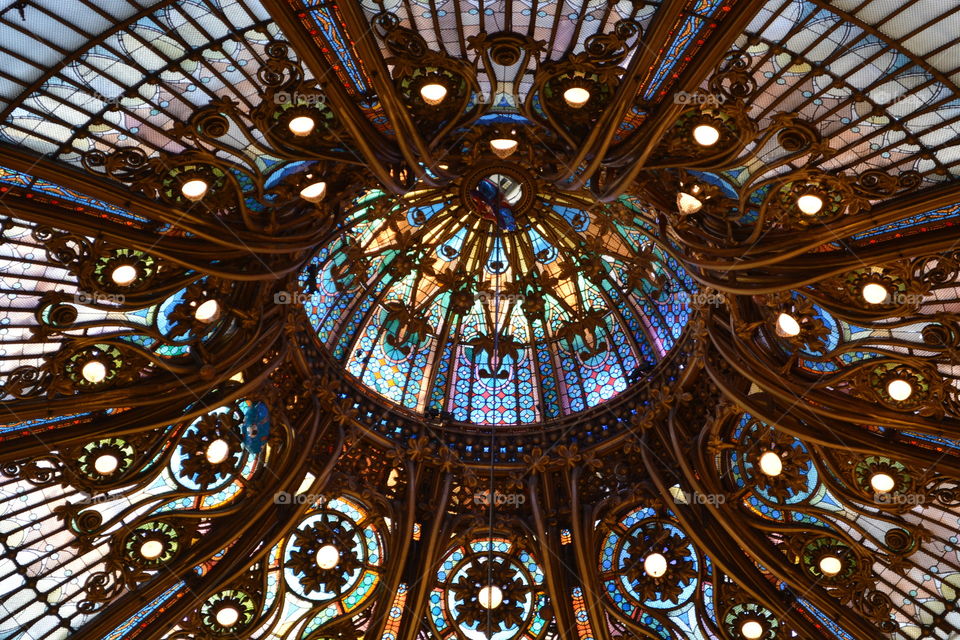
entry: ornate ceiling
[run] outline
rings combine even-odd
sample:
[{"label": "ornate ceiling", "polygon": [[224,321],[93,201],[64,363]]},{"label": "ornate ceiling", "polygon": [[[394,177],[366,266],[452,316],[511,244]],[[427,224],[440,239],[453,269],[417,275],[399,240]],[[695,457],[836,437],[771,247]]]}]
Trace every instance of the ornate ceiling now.
[{"label": "ornate ceiling", "polygon": [[28,0],[0,6],[0,639],[209,640],[217,639],[516,640],[949,640],[960,637],[960,252],[960,67],[957,12],[938,0],[374,0],[331,2],[228,0]]}]

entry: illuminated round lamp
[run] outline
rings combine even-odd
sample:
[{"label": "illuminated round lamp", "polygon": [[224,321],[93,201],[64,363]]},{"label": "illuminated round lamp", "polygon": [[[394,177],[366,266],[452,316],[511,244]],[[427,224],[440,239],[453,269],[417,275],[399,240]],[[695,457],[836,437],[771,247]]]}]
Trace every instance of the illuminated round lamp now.
[{"label": "illuminated round lamp", "polygon": [[113,473],[118,469],[120,460],[115,455],[106,453],[100,455],[94,460],[93,465],[96,472],[102,475],[109,475]]},{"label": "illuminated round lamp", "polygon": [[861,293],[864,301],[870,304],[880,304],[886,301],[889,296],[889,291],[883,285],[876,283],[867,283],[862,289]]},{"label": "illuminated round lamp", "polygon": [[759,457],[759,465],[761,472],[768,476],[773,477],[779,476],[783,470],[783,464],[780,455],[773,451],[767,450]]},{"label": "illuminated round lamp", "polygon": [[590,92],[585,88],[576,86],[567,89],[563,94],[564,100],[569,107],[576,109],[583,107],[589,100],[591,96]]},{"label": "illuminated round lamp", "polygon": [[667,572],[668,566],[666,558],[661,553],[653,553],[644,558],[644,570],[647,575],[654,578],[662,577]]},{"label": "illuminated round lamp", "polygon": [[516,140],[508,138],[496,138],[489,141],[490,147],[494,154],[501,158],[506,158],[513,154],[518,149],[518,143]]},{"label": "illuminated round lamp", "polygon": [[133,283],[138,278],[138,272],[136,268],[131,265],[118,265],[111,273],[111,279],[116,285],[123,286],[127,286]]},{"label": "illuminated round lamp", "polygon": [[913,387],[908,381],[898,378],[890,381],[887,385],[886,389],[889,396],[896,401],[903,401],[909,398],[913,393]]},{"label": "illuminated round lamp", "polygon": [[436,106],[443,102],[448,92],[447,88],[443,85],[438,83],[429,83],[424,85],[420,89],[420,95],[424,102],[431,106]]},{"label": "illuminated round lamp", "polygon": [[703,206],[703,202],[691,194],[684,192],[679,192],[677,198],[677,206],[680,213],[687,215],[695,213],[701,210]]},{"label": "illuminated round lamp", "polygon": [[756,640],[762,637],[764,632],[763,627],[759,621],[751,619],[752,620],[746,620],[741,626],[740,631],[743,637],[749,640]]},{"label": "illuminated round lamp", "polygon": [[215,300],[208,300],[198,305],[194,312],[194,318],[200,322],[207,323],[213,322],[219,315],[219,303]]},{"label": "illuminated round lamp", "polygon": [[84,364],[81,370],[81,374],[86,381],[95,384],[101,382],[106,378],[107,372],[106,366],[98,360],[90,360]]},{"label": "illuminated round lamp", "polygon": [[320,181],[311,184],[303,188],[300,192],[300,197],[305,200],[312,203],[317,203],[325,197],[327,186],[326,182]]},{"label": "illuminated round lamp", "polygon": [[778,331],[782,336],[791,337],[799,335],[801,331],[800,323],[793,315],[783,312],[785,313],[780,313],[777,319],[777,327]]},{"label": "illuminated round lamp", "polygon": [[183,183],[181,187],[181,194],[187,199],[194,202],[200,201],[206,194],[208,192],[209,186],[206,181],[199,179],[192,179]]},{"label": "illuminated round lamp", "polygon": [[239,621],[240,615],[240,611],[234,606],[229,605],[220,609],[215,615],[216,622],[221,626],[226,628],[234,626]]},{"label": "illuminated round lamp", "polygon": [[824,201],[820,196],[813,194],[805,194],[797,198],[796,205],[801,212],[806,215],[814,215],[820,212],[824,206]]},{"label": "illuminated round lamp", "polygon": [[895,483],[894,478],[889,474],[881,472],[877,472],[871,476],[870,480],[871,486],[876,493],[881,494],[886,494],[893,490]]},{"label": "illuminated round lamp", "polygon": [[291,119],[288,124],[288,127],[291,133],[298,137],[304,137],[310,135],[314,129],[315,125],[314,119],[308,116],[298,116]]},{"label": "illuminated round lamp", "polygon": [[480,606],[486,609],[496,609],[502,603],[503,597],[501,589],[496,586],[483,586],[478,593],[478,602]]},{"label": "illuminated round lamp", "polygon": [[704,146],[712,146],[720,139],[720,132],[715,126],[703,124],[696,126],[693,130],[693,137],[697,144]]},{"label": "illuminated round lamp", "polygon": [[209,443],[206,449],[205,454],[206,460],[211,464],[218,464],[224,462],[229,455],[230,451],[229,444],[221,438],[219,438]]},{"label": "illuminated round lamp", "polygon": [[823,575],[830,577],[838,575],[841,571],[843,567],[843,563],[837,556],[831,555],[826,555],[820,559],[818,566]]},{"label": "illuminated round lamp", "polygon": [[316,558],[317,565],[322,569],[327,570],[334,568],[338,564],[340,557],[340,552],[333,544],[328,544],[323,546],[317,551]]},{"label": "illuminated round lamp", "polygon": [[155,540],[146,540],[139,548],[140,555],[147,560],[153,560],[158,558],[164,553],[164,545],[161,541]]}]

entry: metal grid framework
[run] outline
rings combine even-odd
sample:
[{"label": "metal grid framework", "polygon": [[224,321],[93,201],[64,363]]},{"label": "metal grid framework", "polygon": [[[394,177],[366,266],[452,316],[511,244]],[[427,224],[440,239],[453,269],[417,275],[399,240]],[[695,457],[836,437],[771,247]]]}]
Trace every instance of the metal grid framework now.
[{"label": "metal grid framework", "polygon": [[[960,12],[939,0],[624,0],[620,2],[519,0],[177,0],[31,0],[0,6],[0,637],[11,640],[418,639],[948,640],[960,633],[960,251],[960,135]],[[427,81],[444,84],[447,102],[428,104],[419,91]],[[569,87],[590,89],[586,107],[563,100]],[[511,154],[495,153],[489,142],[506,137],[519,143]],[[294,116],[310,118],[314,130],[298,137],[290,126]],[[208,192],[190,199],[183,188],[201,180]],[[710,145],[696,142],[704,125],[718,135]],[[323,197],[303,194],[323,178]]]}]

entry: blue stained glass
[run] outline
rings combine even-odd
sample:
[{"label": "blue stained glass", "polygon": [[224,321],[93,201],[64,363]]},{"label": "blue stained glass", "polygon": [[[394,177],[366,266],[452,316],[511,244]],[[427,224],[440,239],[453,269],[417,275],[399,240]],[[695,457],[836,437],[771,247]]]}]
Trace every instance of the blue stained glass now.
[{"label": "blue stained glass", "polygon": [[0,184],[13,186],[22,188],[47,198],[62,199],[109,214],[120,219],[145,224],[149,222],[147,218],[137,215],[125,209],[92,197],[86,196],[72,189],[4,167],[0,165]]},{"label": "blue stained glass", "polygon": [[530,238],[534,254],[539,263],[548,264],[554,261],[558,253],[557,249],[543,238],[537,230],[531,227],[527,231]]},{"label": "blue stained glass", "polygon": [[562,206],[554,205],[553,209],[565,219],[568,221],[575,231],[582,232],[588,228],[590,223],[590,217],[582,210]]},{"label": "blue stained glass", "polygon": [[313,21],[333,50],[335,54],[353,82],[351,89],[360,94],[369,92],[370,88],[363,73],[359,62],[354,56],[350,47],[346,44],[347,40],[343,32],[343,28],[338,17],[334,16],[330,8],[322,7],[313,9],[309,14]]},{"label": "blue stained glass", "polygon": [[669,74],[675,70],[698,36],[702,35],[705,27],[710,24],[710,20],[699,16],[712,16],[724,0],[697,0],[692,10],[696,15],[688,16],[677,31],[672,41],[666,49],[666,53],[646,87],[643,96],[644,100],[651,100],[664,83]]},{"label": "blue stained glass", "polygon": [[[648,208],[630,201],[633,220],[611,215],[599,225],[592,218],[609,214],[592,206],[562,206],[547,198],[536,204],[538,214],[515,217],[513,230],[483,209],[474,211],[445,192],[432,194],[425,188],[404,196],[367,192],[347,211],[349,234],[327,243],[301,275],[301,285],[310,296],[304,305],[322,343],[365,385],[393,403],[421,412],[447,412],[454,420],[483,424],[535,423],[596,406],[625,390],[637,371],[647,372],[679,340],[689,316],[689,299],[675,294],[694,290],[694,283],[678,263],[654,247]],[[594,256],[581,251],[587,240],[610,248]],[[650,262],[651,282],[636,279],[637,269]],[[573,242],[559,242],[560,234],[584,234]],[[388,308],[395,320],[388,322],[383,311]]]},{"label": "blue stained glass", "polygon": [[806,600],[802,598],[797,598],[798,603],[814,615],[819,622],[826,626],[835,637],[844,640],[856,640],[853,636],[848,633],[841,627],[829,616],[814,606]]},{"label": "blue stained glass", "polygon": [[121,640],[121,639],[134,636],[139,630],[140,624],[144,622],[166,602],[176,594],[186,588],[186,583],[181,581],[176,583],[108,634],[102,640]]},{"label": "blue stained glass", "polygon": [[448,241],[437,247],[436,253],[444,260],[449,262],[459,256],[462,245],[467,233],[467,228],[462,228],[455,234]]},{"label": "blue stained glass", "polygon": [[891,223],[874,227],[867,232],[853,236],[853,240],[864,240],[868,238],[899,232],[911,233],[918,230],[917,227],[925,226],[933,228],[953,221],[960,216],[960,202],[936,209]]}]

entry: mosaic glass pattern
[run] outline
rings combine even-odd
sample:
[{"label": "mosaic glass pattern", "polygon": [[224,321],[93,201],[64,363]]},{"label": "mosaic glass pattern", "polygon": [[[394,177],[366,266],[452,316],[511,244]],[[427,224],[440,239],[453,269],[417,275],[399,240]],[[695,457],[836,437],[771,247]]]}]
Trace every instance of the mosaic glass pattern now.
[{"label": "mosaic glass pattern", "polygon": [[[452,195],[423,190],[396,200],[377,190],[360,198],[338,238],[319,253],[301,276],[306,309],[320,339],[362,384],[398,405],[421,412],[479,424],[510,424],[539,422],[596,406],[622,392],[669,353],[681,336],[689,315],[689,294],[696,289],[691,277],[651,241],[646,211],[632,200],[588,211],[588,204],[574,199],[562,207],[543,199],[517,218],[514,229],[501,228],[501,222],[477,214]],[[576,247],[598,246],[602,254],[587,261]]]}]

